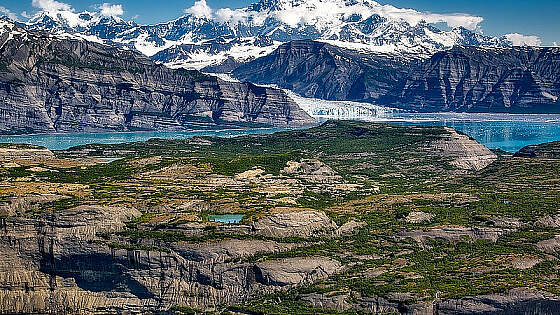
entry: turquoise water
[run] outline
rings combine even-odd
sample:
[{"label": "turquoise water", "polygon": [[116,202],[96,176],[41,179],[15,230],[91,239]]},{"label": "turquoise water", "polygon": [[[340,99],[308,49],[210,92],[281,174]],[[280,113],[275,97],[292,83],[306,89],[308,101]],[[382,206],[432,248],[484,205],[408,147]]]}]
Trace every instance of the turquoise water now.
[{"label": "turquoise water", "polygon": [[446,126],[451,127],[468,135],[492,149],[501,149],[505,151],[513,153],[528,145],[556,141],[560,141],[560,125],[548,123],[522,122],[453,122],[439,121],[435,122],[421,123],[424,125],[429,125]]},{"label": "turquoise water", "polygon": [[403,115],[402,120],[392,121],[391,123],[406,125],[445,126],[453,128],[470,136],[491,149],[501,149],[508,152],[515,152],[528,145],[537,144],[560,140],[560,115],[515,115],[493,114],[411,114],[409,115]]},{"label": "turquoise water", "polygon": [[230,224],[237,224],[241,222],[245,215],[241,214],[225,214],[223,215],[211,215],[208,217],[210,221],[223,223]]},{"label": "turquoise water", "polygon": [[208,130],[200,131],[159,132],[115,132],[101,133],[79,134],[48,134],[30,135],[8,136],[0,136],[0,143],[29,144],[40,145],[52,150],[64,150],[74,146],[90,144],[112,144],[147,141],[152,138],[173,139],[184,139],[199,136],[233,137],[235,136],[255,134],[266,134],[284,130],[276,128],[255,128],[253,129]]},{"label": "turquoise water", "polygon": [[[481,143],[493,149],[500,149],[510,152],[515,152],[528,145],[560,140],[560,115],[517,115],[495,114],[414,114],[400,113],[391,118],[373,119],[370,121],[404,125],[448,126],[456,129],[472,137]],[[73,146],[98,143],[105,144],[145,141],[151,138],[176,139],[183,139],[198,136],[207,136],[230,137],[254,134],[268,134],[283,130],[275,128],[258,128],[254,129],[243,129],[208,131],[156,132],[120,132],[85,134],[60,134],[38,135],[8,136],[0,136],[0,143],[21,143],[39,145],[46,147],[52,150],[63,150]]]}]

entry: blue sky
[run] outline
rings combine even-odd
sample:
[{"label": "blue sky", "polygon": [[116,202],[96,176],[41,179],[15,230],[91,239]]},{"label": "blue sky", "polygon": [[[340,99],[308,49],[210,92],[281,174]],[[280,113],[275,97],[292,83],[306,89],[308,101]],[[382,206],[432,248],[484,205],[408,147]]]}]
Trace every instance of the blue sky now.
[{"label": "blue sky", "polygon": [[[519,33],[527,35],[536,35],[540,37],[544,45],[551,45],[555,42],[560,43],[560,0],[535,0],[531,1],[509,0],[378,0],[379,3],[392,5],[403,8],[411,8],[421,11],[446,14],[455,13],[463,13],[483,17],[485,21],[480,24],[485,34],[494,35],[501,35],[509,33]],[[193,6],[194,0],[74,0],[34,0],[50,2],[56,1],[68,4],[77,11],[90,10],[106,2],[113,4],[121,4],[124,12],[123,19],[133,19],[139,23],[155,23],[173,19],[183,14],[184,9]],[[0,12],[8,10],[22,20],[21,13],[32,14],[38,10],[32,6],[32,0],[0,0]],[[206,0],[209,6],[216,9],[225,7],[236,8],[243,7],[257,0]]]}]

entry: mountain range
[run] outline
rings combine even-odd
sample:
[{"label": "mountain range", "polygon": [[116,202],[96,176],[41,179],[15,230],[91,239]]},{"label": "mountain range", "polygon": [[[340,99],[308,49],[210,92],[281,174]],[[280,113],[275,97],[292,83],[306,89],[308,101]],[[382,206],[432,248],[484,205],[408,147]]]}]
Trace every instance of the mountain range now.
[{"label": "mountain range", "polygon": [[[457,15],[455,19],[466,20],[449,29],[438,27],[436,22],[441,22],[441,16],[401,9],[366,0],[263,0],[241,9],[222,9],[214,11],[202,0],[178,19],[153,25],[141,25],[115,17],[103,16],[95,12],[43,11],[34,16],[24,25],[31,30],[45,29],[58,34],[70,34],[114,45],[135,49],[155,60],[173,67],[202,68],[224,64],[233,65],[267,55],[283,43],[295,40],[320,40],[334,45],[371,52],[387,53],[408,59],[429,57],[435,52],[458,45],[475,46],[508,47],[514,43],[505,36],[498,38],[484,35],[476,31],[477,17]],[[471,30],[462,25],[471,26]]]},{"label": "mountain range", "polygon": [[240,80],[263,84],[273,84],[292,91],[303,96],[331,100],[347,100],[364,102],[422,112],[454,111],[463,112],[540,113],[560,113],[560,48],[518,47],[473,47],[459,46],[439,52],[424,60],[407,61],[385,54],[359,52],[316,41],[296,41],[282,45],[269,55],[244,64],[232,72]]},{"label": "mountain range", "polygon": [[229,127],[265,126],[296,127],[315,124],[315,120],[302,110],[281,90],[262,87],[249,83],[228,82],[195,71],[180,69],[175,70],[156,64],[148,58],[135,51],[121,49],[89,41],[56,37],[42,32],[28,31],[6,20],[0,19],[0,119],[0,133],[92,132],[106,131],[153,130],[178,130]]},{"label": "mountain range", "polygon": [[[560,113],[560,49],[554,48],[515,46],[510,36],[494,37],[483,35],[478,29],[479,18],[467,15],[453,15],[452,20],[440,15],[396,8],[367,0],[262,0],[245,8],[212,10],[201,0],[178,19],[153,25],[142,25],[98,12],[63,10],[40,11],[26,22],[2,21],[1,95],[6,119],[2,127],[3,132],[33,132],[153,129],[183,129],[201,125],[205,128],[231,122],[293,127],[311,124],[313,120],[283,92],[263,85],[275,85],[303,96],[329,100],[357,101],[414,111],[430,112],[439,111],[527,113]],[[240,80],[253,83],[228,82],[200,73],[197,69],[207,73],[227,73]],[[26,108],[16,112],[16,103]]]}]

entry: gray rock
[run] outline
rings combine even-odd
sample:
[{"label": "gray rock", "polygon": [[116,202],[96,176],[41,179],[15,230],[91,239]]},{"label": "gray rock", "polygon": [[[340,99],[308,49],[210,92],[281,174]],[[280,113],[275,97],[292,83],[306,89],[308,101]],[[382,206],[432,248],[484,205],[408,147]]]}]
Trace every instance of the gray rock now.
[{"label": "gray rock", "polygon": [[282,171],[284,174],[293,175],[313,183],[332,183],[341,181],[342,177],[335,172],[332,168],[320,161],[315,159],[304,159],[299,162],[293,161],[289,161],[286,167]]},{"label": "gray rock", "polygon": [[441,139],[435,140],[427,150],[438,152],[443,156],[450,159],[450,164],[459,169],[479,171],[484,168],[496,160],[497,158],[496,154],[494,153],[486,147],[473,140],[467,135],[459,133],[453,129],[449,128],[446,128],[449,133]]},{"label": "gray rock", "polygon": [[26,160],[32,160],[37,161],[54,159],[55,157],[53,153],[49,150],[43,147],[38,146],[26,145],[2,144],[0,147],[0,161],[5,162],[17,161]]},{"label": "gray rock", "polygon": [[118,131],[133,130],[183,130],[191,128],[214,128],[225,125],[297,127],[315,124],[314,120],[294,103],[283,91],[258,86],[248,83],[226,82],[196,71],[174,70],[156,64],[140,54],[127,50],[122,50],[91,42],[51,37],[42,34],[24,30],[12,24],[11,36],[0,37],[0,126],[0,132],[5,133]]},{"label": "gray rock", "polygon": [[257,264],[256,267],[257,282],[267,285],[284,286],[293,286],[307,283],[311,283],[321,279],[324,279],[337,272],[341,271],[342,267],[341,263],[335,260],[323,257],[311,257],[307,258],[292,258],[277,260],[272,260]]},{"label": "gray rock", "polygon": [[547,216],[539,218],[535,223],[537,226],[555,228],[560,228],[560,215],[557,215],[553,216]]},{"label": "gray rock", "polygon": [[339,235],[350,234],[354,233],[360,228],[367,225],[365,222],[359,222],[352,220],[350,221],[345,223],[337,229],[336,234]]},{"label": "gray rock", "polygon": [[414,211],[410,213],[409,213],[405,219],[406,222],[409,223],[418,224],[428,222],[432,220],[435,216],[435,215],[419,211]]},{"label": "gray rock", "polygon": [[252,229],[255,233],[272,237],[308,237],[324,235],[332,235],[339,227],[322,212],[318,211],[291,209],[285,209],[280,212],[270,214],[252,223]]},{"label": "gray rock", "polygon": [[425,246],[428,240],[440,238],[451,241],[474,240],[474,241],[481,240],[486,240],[496,242],[498,238],[508,233],[509,230],[497,228],[476,227],[472,228],[460,227],[448,227],[444,228],[438,228],[399,233],[398,238],[412,238],[420,244]]},{"label": "gray rock", "polygon": [[534,145],[530,145],[523,148],[514,155],[514,157],[533,158],[559,159],[560,159],[560,140],[555,142],[551,142],[542,144]]},{"label": "gray rock", "polygon": [[26,213],[35,211],[40,209],[41,206],[47,203],[67,198],[67,197],[59,195],[53,194],[46,194],[42,195],[34,195],[15,197],[8,198],[6,201],[0,202],[0,216],[17,216],[22,215]]},{"label": "gray rock", "polygon": [[536,244],[537,248],[538,248],[545,251],[550,253],[554,253],[560,251],[560,235],[557,235],[557,236],[551,239],[541,241]]}]

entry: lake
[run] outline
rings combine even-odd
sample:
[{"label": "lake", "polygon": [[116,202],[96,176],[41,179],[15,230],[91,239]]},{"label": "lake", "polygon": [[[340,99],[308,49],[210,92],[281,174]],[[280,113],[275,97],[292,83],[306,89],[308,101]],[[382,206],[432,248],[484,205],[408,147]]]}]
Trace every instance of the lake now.
[{"label": "lake", "polygon": [[241,214],[223,214],[221,215],[209,215],[208,219],[213,222],[216,222],[230,224],[237,224],[241,222],[245,215]]},{"label": "lake", "polygon": [[537,144],[560,140],[560,115],[518,115],[496,114],[398,114],[398,117],[393,120],[389,119],[387,122],[396,124],[407,125],[444,126],[453,128],[470,136],[491,149],[501,149],[505,151],[513,153],[528,145]]},{"label": "lake", "polygon": [[[366,119],[359,119],[368,121],[404,125],[449,126],[467,134],[481,143],[493,149],[500,149],[510,152],[515,152],[527,145],[560,140],[560,115],[518,115],[496,114],[469,114],[447,113],[423,114],[401,113],[394,113],[389,117]],[[98,143],[105,144],[110,144],[145,141],[151,138],[176,139],[183,139],[201,136],[231,137],[255,134],[267,134],[280,131],[284,129],[272,128],[256,128],[252,129],[239,129],[171,132],[117,132],[86,134],[56,134],[40,135],[0,136],[0,143],[22,143],[40,145],[53,150],[63,150],[73,146]]]}]

